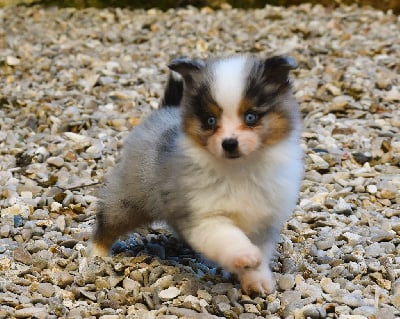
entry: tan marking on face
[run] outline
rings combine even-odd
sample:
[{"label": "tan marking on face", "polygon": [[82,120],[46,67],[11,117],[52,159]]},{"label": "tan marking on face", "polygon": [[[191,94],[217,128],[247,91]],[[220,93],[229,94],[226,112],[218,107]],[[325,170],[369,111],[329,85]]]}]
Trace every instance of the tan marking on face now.
[{"label": "tan marking on face", "polygon": [[222,114],[222,110],[217,104],[210,102],[207,106],[206,112],[213,116],[217,119],[217,125],[215,129],[205,129],[202,124],[200,119],[196,117],[193,113],[184,114],[183,119],[183,129],[195,142],[201,146],[206,147],[208,143],[209,138],[212,137],[219,128],[219,122]]},{"label": "tan marking on face", "polygon": [[239,105],[238,112],[239,117],[242,118],[245,113],[254,107],[254,105],[250,100],[243,98],[245,99],[242,99]]},{"label": "tan marking on face", "polygon": [[271,146],[276,144],[280,142],[285,139],[289,135],[292,128],[291,121],[289,115],[285,113],[272,112],[265,115],[262,120],[260,125],[256,129],[260,135],[262,142],[263,146]]},{"label": "tan marking on face", "polygon": [[239,131],[244,131],[253,129],[247,125],[243,122],[243,124],[242,122],[238,128]]},{"label": "tan marking on face", "polygon": [[185,117],[183,123],[183,129],[189,137],[190,137],[198,144],[203,147],[207,145],[207,139],[208,137],[205,131],[202,129],[200,121],[196,118],[192,117]]},{"label": "tan marking on face", "polygon": [[213,103],[208,103],[207,107],[209,112],[219,120],[222,114],[222,110],[217,104]]},{"label": "tan marking on face", "polygon": [[240,152],[245,156],[249,155],[260,148],[261,144],[260,138],[259,136],[253,129],[246,127],[245,129],[239,130],[238,139]]},{"label": "tan marking on face", "polygon": [[217,157],[221,157],[223,155],[223,151],[221,146],[222,140],[221,136],[221,132],[219,131],[220,132],[216,132],[208,138],[206,147],[210,153]]}]

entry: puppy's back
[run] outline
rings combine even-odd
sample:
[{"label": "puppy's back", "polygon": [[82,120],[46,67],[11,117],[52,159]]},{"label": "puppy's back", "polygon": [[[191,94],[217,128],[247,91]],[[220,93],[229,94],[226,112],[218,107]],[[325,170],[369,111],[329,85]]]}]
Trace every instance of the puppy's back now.
[{"label": "puppy's back", "polygon": [[160,195],[162,185],[160,184],[164,179],[160,168],[166,154],[173,151],[176,146],[176,138],[179,133],[180,123],[179,108],[173,108],[165,107],[154,112],[140,124],[131,131],[125,141],[120,159],[116,166],[111,170],[107,177],[107,181],[105,186],[99,193],[100,203],[110,215],[124,215],[128,213],[138,215],[138,211],[143,211],[144,214],[149,214],[153,216],[159,214],[162,206]]}]

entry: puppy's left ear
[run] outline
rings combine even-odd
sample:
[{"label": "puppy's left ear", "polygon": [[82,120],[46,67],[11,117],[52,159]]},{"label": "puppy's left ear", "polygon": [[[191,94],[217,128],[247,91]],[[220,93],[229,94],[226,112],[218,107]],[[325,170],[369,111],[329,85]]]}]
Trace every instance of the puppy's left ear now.
[{"label": "puppy's left ear", "polygon": [[196,77],[206,66],[205,62],[201,60],[185,58],[176,58],[170,62],[168,66],[170,70],[174,71],[178,73],[182,76],[184,80],[186,85],[190,85],[194,80]]},{"label": "puppy's left ear", "polygon": [[290,70],[296,69],[298,66],[295,60],[290,56],[285,56],[275,56],[264,60],[264,75],[268,82],[272,82],[282,84],[289,83],[289,74]]}]

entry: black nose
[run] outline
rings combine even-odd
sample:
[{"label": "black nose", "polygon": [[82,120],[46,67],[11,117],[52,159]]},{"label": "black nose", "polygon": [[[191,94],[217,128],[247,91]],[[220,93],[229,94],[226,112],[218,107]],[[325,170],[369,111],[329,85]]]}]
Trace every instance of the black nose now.
[{"label": "black nose", "polygon": [[224,139],[222,142],[222,148],[227,152],[233,152],[237,150],[238,146],[239,143],[238,143],[237,139],[231,138],[227,139]]}]

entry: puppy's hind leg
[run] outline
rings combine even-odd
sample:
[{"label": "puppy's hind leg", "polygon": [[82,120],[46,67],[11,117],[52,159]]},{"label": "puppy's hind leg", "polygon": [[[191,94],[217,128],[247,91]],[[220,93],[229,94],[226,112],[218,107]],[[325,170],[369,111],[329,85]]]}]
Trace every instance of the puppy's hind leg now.
[{"label": "puppy's hind leg", "polygon": [[149,222],[149,220],[145,214],[141,214],[140,211],[136,211],[131,207],[128,208],[127,202],[121,201],[117,207],[109,207],[111,206],[99,202],[96,218],[96,225],[87,249],[87,253],[89,257],[96,257],[94,256],[106,257],[110,255],[110,250],[113,243],[121,236]]}]

